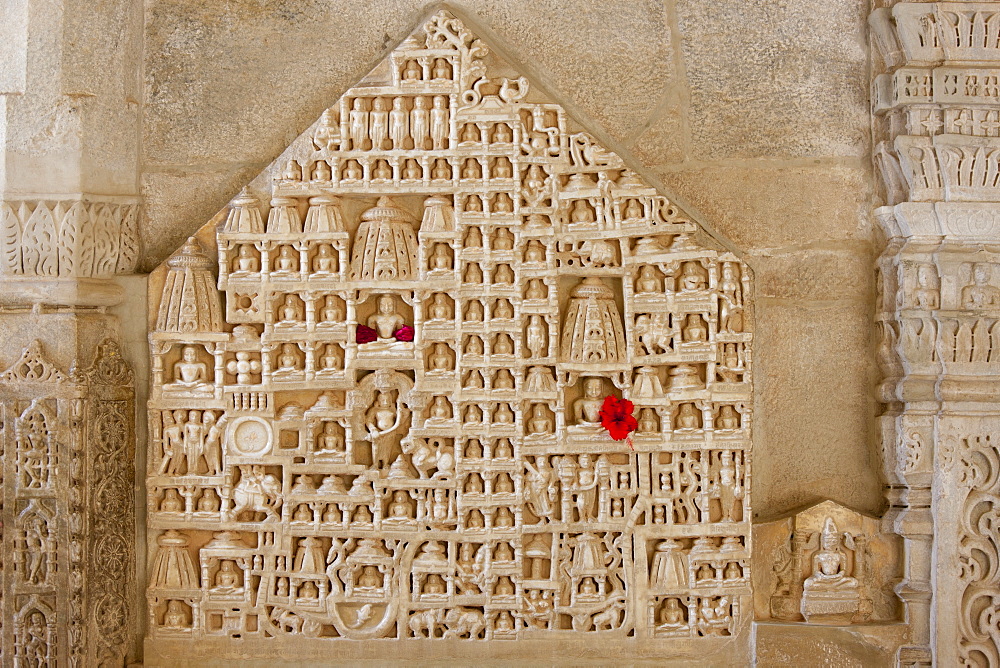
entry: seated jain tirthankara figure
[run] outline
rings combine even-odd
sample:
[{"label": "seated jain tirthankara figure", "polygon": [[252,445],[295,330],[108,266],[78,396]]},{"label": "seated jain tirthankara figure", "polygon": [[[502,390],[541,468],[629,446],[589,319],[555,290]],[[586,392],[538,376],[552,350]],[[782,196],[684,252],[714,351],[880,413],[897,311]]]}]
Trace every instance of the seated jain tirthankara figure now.
[{"label": "seated jain tirthankara figure", "polygon": [[[373,638],[416,643],[554,638],[606,649],[607,639],[660,644],[678,655],[724,659],[746,640],[753,611],[749,582],[750,534],[751,318],[744,316],[751,277],[740,260],[704,235],[682,213],[455,19],[442,12],[415,32],[232,202],[223,224],[207,226],[154,274],[152,301],[160,317],[151,338],[153,382],[149,405],[149,541],[157,573],[148,586],[148,651],[247,657],[265,651],[291,657],[307,645],[346,660],[374,656]],[[850,567],[831,537],[818,560],[809,595],[850,597]],[[629,444],[611,439],[601,424],[601,408],[607,395],[633,400],[641,425]]]}]

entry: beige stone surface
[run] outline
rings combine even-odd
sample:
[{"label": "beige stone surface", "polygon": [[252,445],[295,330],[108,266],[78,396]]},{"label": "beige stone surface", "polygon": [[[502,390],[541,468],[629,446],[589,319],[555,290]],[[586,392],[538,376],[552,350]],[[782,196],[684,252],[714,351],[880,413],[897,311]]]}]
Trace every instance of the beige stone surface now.
[{"label": "beige stone surface", "polygon": [[678,28],[683,38],[683,54],[691,102],[689,112],[692,154],[702,159],[862,156],[867,155],[867,91],[860,84],[865,78],[867,55],[862,37],[869,3],[858,0],[824,3],[760,0],[724,0],[720,2],[677,1]]},{"label": "beige stone surface", "polygon": [[755,665],[764,668],[782,668],[794,666],[798,668],[882,668],[896,665],[894,658],[898,647],[910,639],[904,624],[879,624],[845,627],[819,627],[799,624],[760,622],[754,625],[756,653]]},{"label": "beige stone surface", "polygon": [[880,516],[882,503],[877,455],[872,451],[874,402],[872,395],[874,376],[869,368],[853,369],[848,360],[867,358],[870,353],[870,310],[864,302],[844,304],[783,304],[760,299],[756,309],[758,344],[757,411],[764,418],[757,424],[754,492],[762,500],[755,506],[756,520],[765,520],[784,510],[827,498]]}]

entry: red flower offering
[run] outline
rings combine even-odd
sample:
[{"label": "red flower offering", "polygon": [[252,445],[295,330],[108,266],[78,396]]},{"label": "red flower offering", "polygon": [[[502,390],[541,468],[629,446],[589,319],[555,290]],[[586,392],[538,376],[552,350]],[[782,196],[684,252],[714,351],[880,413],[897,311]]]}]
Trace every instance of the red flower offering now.
[{"label": "red flower offering", "polygon": [[359,324],[356,329],[356,343],[361,344],[372,342],[377,339],[377,333],[375,329],[364,325]]},{"label": "red flower offering", "polygon": [[393,335],[397,341],[405,342],[409,342],[413,341],[414,335],[414,330],[412,327],[404,325],[395,331]]},{"label": "red flower offering", "polygon": [[605,399],[599,414],[602,426],[607,430],[612,439],[618,441],[625,440],[629,434],[637,429],[637,420],[632,414],[634,406],[631,401],[608,395]]}]

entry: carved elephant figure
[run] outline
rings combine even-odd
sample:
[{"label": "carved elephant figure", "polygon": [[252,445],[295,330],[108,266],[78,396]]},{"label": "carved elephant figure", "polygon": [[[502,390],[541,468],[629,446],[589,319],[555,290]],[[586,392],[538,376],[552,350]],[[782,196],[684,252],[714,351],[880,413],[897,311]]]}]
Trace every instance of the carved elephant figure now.
[{"label": "carved elephant figure", "polygon": [[485,629],[486,625],[484,614],[478,610],[460,607],[451,609],[447,614],[444,621],[447,627],[444,637],[466,637],[472,639],[478,638]]}]

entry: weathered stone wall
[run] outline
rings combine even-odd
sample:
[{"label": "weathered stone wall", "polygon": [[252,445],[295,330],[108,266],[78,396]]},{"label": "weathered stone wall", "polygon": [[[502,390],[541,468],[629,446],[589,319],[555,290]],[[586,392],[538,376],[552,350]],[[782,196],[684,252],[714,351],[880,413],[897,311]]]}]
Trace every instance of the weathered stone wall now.
[{"label": "weathered stone wall", "polygon": [[[755,510],[758,519],[773,518],[795,507],[827,498],[879,515],[883,500],[875,442],[871,326],[873,302],[873,234],[868,215],[872,205],[867,99],[866,3],[854,0],[798,3],[674,0],[662,3],[520,2],[465,2],[456,6],[479,17],[511,55],[619,147],[635,155],[647,168],[645,175],[660,182],[690,212],[731,241],[756,271],[758,339]],[[411,29],[429,8],[417,0],[369,3],[333,2],[208,5],[184,0],[153,0],[146,5],[145,26],[141,188],[145,201],[141,226],[146,251],[143,268],[151,269],[210,217]]]}]

